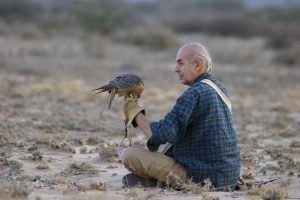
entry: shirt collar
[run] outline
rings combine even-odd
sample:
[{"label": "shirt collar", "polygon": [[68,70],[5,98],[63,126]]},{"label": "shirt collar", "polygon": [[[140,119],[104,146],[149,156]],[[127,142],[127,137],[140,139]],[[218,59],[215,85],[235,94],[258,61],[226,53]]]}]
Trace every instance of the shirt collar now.
[{"label": "shirt collar", "polygon": [[201,74],[195,79],[191,85],[196,84],[194,83],[199,82],[204,79],[210,79],[211,77],[211,75],[207,73],[202,73],[204,74]]}]

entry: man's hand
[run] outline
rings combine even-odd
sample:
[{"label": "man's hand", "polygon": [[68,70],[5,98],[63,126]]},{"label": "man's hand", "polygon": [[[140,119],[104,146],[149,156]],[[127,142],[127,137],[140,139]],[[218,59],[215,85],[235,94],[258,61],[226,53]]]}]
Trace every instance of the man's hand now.
[{"label": "man's hand", "polygon": [[136,129],[138,126],[138,125],[135,120],[134,120],[137,115],[141,112],[145,115],[145,109],[137,104],[136,100],[131,98],[127,98],[124,106],[125,124],[127,126],[129,126],[131,123]]}]

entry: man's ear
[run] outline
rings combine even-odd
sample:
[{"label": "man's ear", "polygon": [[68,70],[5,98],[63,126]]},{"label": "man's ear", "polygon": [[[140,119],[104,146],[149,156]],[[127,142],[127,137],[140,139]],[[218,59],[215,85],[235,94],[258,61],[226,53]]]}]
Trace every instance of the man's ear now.
[{"label": "man's ear", "polygon": [[198,73],[199,72],[203,71],[203,64],[201,60],[199,59],[194,61],[195,65],[195,69]]}]

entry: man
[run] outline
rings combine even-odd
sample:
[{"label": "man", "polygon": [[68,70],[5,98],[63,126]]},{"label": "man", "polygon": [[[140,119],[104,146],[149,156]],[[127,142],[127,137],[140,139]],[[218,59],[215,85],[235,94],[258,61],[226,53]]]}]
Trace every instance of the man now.
[{"label": "man", "polygon": [[[143,113],[144,109],[138,105],[135,101],[130,100],[125,103],[124,112],[130,116],[129,123],[132,123],[136,128],[138,125],[145,135],[149,137],[147,144],[148,149],[135,147],[130,147],[125,150],[122,156],[122,160],[126,168],[134,173],[124,176],[123,183],[128,187],[140,184],[143,186],[156,186],[156,180],[164,183],[172,187],[181,188],[191,180],[194,182],[203,184],[206,179],[210,180],[214,188],[234,190],[240,175],[240,158],[236,136],[233,126],[231,111],[216,91],[216,90],[206,83],[200,81],[204,79],[209,79],[216,85],[228,96],[226,91],[222,84],[209,74],[212,68],[211,58],[208,52],[204,46],[198,43],[190,43],[181,47],[177,54],[175,72],[177,72],[181,83],[190,87],[177,99],[176,103],[170,112],[166,114],[164,118],[158,122],[149,122]],[[158,146],[168,142],[173,144],[171,151],[167,152],[166,155],[156,152]]]}]

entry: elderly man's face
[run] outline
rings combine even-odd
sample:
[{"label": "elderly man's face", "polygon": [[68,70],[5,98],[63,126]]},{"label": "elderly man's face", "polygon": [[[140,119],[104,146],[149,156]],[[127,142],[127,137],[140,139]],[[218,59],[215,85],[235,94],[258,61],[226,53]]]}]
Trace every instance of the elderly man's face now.
[{"label": "elderly man's face", "polygon": [[191,85],[192,83],[198,75],[195,69],[196,69],[197,65],[196,67],[195,63],[191,63],[189,62],[190,54],[188,48],[181,48],[178,52],[176,58],[176,63],[175,72],[177,72],[179,76],[181,83],[185,85]]}]

